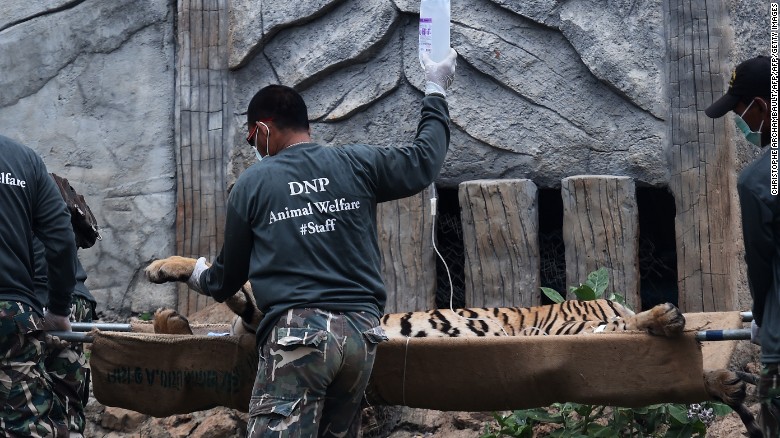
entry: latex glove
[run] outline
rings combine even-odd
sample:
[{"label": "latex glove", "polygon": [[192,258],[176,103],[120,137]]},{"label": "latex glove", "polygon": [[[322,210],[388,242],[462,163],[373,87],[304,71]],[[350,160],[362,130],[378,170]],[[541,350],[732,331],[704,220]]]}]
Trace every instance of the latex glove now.
[{"label": "latex glove", "polygon": [[204,294],[205,295],[200,286],[200,279],[202,275],[208,268],[205,257],[201,257],[197,259],[197,260],[192,273],[190,277],[187,281],[187,285],[193,290],[200,294]]},{"label": "latex glove", "polygon": [[759,336],[759,332],[760,328],[756,323],[755,321],[751,321],[751,342],[757,345],[761,345],[761,341]]},{"label": "latex glove", "polygon": [[422,54],[422,63],[426,79],[425,94],[428,95],[433,93],[437,93],[446,97],[446,91],[454,80],[455,69],[457,64],[457,52],[451,48],[448,56],[442,61],[437,63],[431,60],[427,53]]}]

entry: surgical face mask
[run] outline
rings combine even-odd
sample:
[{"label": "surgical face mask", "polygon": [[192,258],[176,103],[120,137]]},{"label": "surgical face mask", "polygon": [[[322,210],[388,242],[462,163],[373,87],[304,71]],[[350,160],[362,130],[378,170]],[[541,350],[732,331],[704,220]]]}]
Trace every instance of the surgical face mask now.
[{"label": "surgical face mask", "polygon": [[[259,132],[259,128],[255,134],[255,144],[254,151],[258,161],[262,161],[263,157],[259,151],[258,138]],[[267,132],[266,139],[266,156],[270,155],[269,154],[270,129],[265,123],[261,122],[256,122],[261,124],[265,127]]]},{"label": "surgical face mask", "polygon": [[762,135],[761,130],[763,126],[763,119],[760,125],[758,131],[752,131],[751,129],[743,117],[750,107],[755,100],[748,105],[741,115],[737,115],[735,119],[736,126],[743,134],[747,141],[761,148],[761,139]]}]

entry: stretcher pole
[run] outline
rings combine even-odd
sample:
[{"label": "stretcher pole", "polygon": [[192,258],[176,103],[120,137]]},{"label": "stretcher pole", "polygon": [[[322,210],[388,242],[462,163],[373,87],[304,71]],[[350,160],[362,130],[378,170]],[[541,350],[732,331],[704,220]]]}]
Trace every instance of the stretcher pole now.
[{"label": "stretcher pole", "polygon": [[103,331],[120,332],[131,332],[132,328],[130,324],[122,323],[99,323],[77,322],[71,322],[71,331],[49,331],[48,334],[69,342],[90,343],[93,341],[93,337],[86,333],[94,329]]},{"label": "stretcher pole", "polygon": [[76,322],[71,322],[71,330],[74,332],[87,332],[96,329],[104,331],[123,332],[132,332],[131,324],[115,323],[98,323]]},{"label": "stretcher pole", "polygon": [[706,330],[697,332],[695,338],[699,341],[715,341],[738,340],[751,340],[751,333],[750,329],[728,329],[726,330]]},{"label": "stretcher pole", "polygon": [[84,332],[62,331],[48,331],[47,334],[53,336],[55,336],[62,340],[70,342],[83,343],[92,343],[93,337],[88,334]]}]

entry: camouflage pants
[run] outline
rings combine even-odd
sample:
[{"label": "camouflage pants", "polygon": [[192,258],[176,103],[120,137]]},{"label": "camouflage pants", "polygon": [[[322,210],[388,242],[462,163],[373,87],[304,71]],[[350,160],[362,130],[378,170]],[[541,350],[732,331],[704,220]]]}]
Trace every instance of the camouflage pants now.
[{"label": "camouflage pants", "polygon": [[[45,368],[53,383],[53,390],[63,402],[66,408],[66,413],[69,431],[83,433],[85,426],[84,404],[88,391],[88,370],[83,351],[83,344],[73,342],[69,347],[52,351],[45,358]],[[84,298],[74,296],[70,322],[92,322],[92,303]]]},{"label": "camouflage pants", "polygon": [[292,309],[278,321],[266,343],[260,349],[259,367],[250,402],[247,437],[334,437],[357,436],[360,426],[360,408],[364,392],[373,366],[377,344],[386,338],[377,318],[363,312],[340,313],[313,309]]},{"label": "camouflage pants", "polygon": [[780,438],[780,364],[774,363],[768,363],[762,365],[761,377],[758,386],[758,397],[761,405],[759,417],[759,423],[765,438]]},{"label": "camouflage pants", "polygon": [[67,437],[68,433],[64,418],[64,411],[62,403],[52,391],[52,383],[44,367],[45,344],[43,340],[44,334],[41,330],[41,320],[31,307],[19,302],[0,301],[0,403],[2,407],[0,414],[0,434],[5,437]]}]

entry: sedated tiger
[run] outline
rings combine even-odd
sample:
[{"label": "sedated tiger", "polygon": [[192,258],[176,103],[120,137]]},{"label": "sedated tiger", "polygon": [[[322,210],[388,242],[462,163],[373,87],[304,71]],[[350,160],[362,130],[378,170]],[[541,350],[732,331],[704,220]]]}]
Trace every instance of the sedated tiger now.
[{"label": "sedated tiger", "polygon": [[[686,320],[677,307],[669,303],[660,304],[638,314],[617,302],[606,300],[578,301],[569,300],[562,303],[523,308],[517,307],[489,308],[439,309],[426,311],[388,314],[381,319],[381,324],[388,337],[455,337],[500,336],[576,335],[589,333],[640,330],[655,335],[671,337],[683,334]],[[750,438],[762,438],[763,434],[757,424],[754,417],[744,403],[746,396],[746,382],[754,384],[758,381],[753,375],[723,369],[704,372],[703,380],[707,391],[713,398],[730,406],[738,415],[744,424]],[[256,306],[249,283],[224,303],[236,314],[232,323],[232,332],[238,334],[253,333],[263,314]],[[146,268],[147,278],[155,284],[170,281],[186,281],[193,271],[195,259],[174,256],[155,261]],[[179,326],[183,317],[171,309],[155,313],[155,326]]]},{"label": "sedated tiger", "polygon": [[571,300],[556,304],[526,307],[439,309],[422,312],[387,314],[381,319],[382,325],[389,337],[456,337],[489,336],[569,335],[585,333],[642,330],[652,334],[672,337],[682,333],[685,326],[684,315],[671,303],[660,304],[646,311],[636,314],[616,301],[603,300],[579,301]]},{"label": "sedated tiger", "polygon": [[[380,320],[388,337],[455,337],[500,336],[577,335],[590,333],[624,331],[645,331],[654,335],[672,337],[682,334],[685,327],[685,317],[672,303],[659,304],[645,311],[636,313],[617,302],[602,299],[589,301],[568,300],[561,303],[529,307],[467,308],[461,309],[438,309],[421,312],[387,314]],[[737,413],[751,438],[762,438],[763,434],[757,424],[753,415],[745,405],[746,391],[746,382],[757,384],[755,376],[745,373],[721,369],[705,371],[703,377],[706,390],[713,398],[726,404]]]}]

